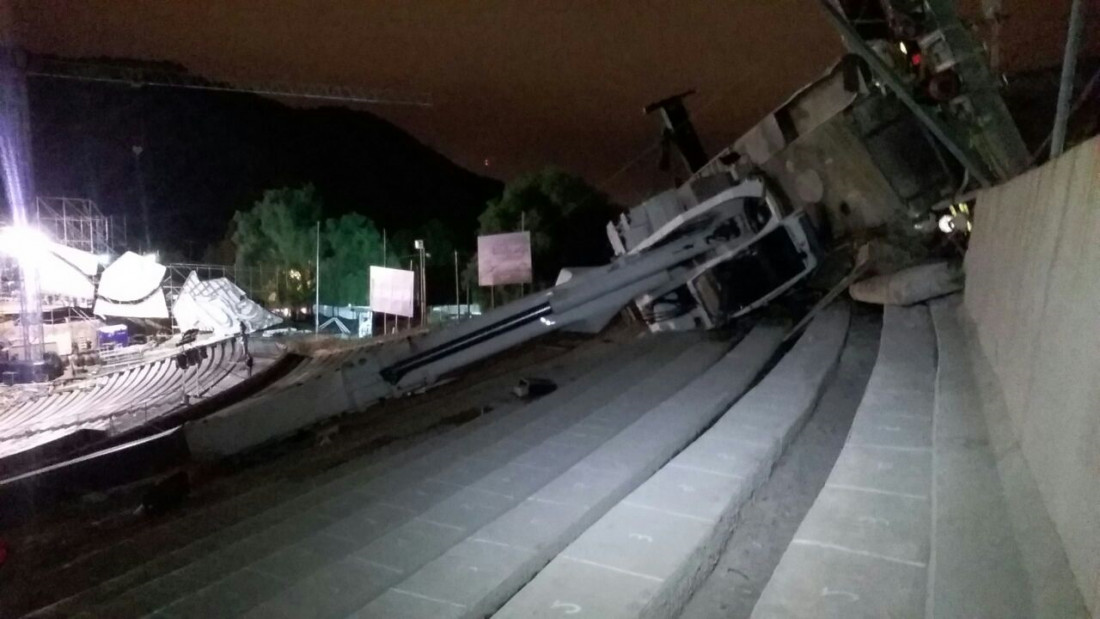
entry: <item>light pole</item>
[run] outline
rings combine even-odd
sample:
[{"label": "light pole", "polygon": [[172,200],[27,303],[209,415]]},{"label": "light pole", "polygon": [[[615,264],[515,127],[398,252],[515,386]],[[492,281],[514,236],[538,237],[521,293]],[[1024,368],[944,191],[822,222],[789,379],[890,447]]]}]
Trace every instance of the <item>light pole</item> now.
[{"label": "light pole", "polygon": [[319,333],[319,312],[320,306],[319,302],[320,280],[320,220],[316,225],[316,238],[315,271],[315,305],[314,309],[315,325],[315,335]]},{"label": "light pole", "polygon": [[420,271],[420,284],[419,288],[421,304],[421,321],[420,323],[423,328],[427,323],[427,311],[426,288],[425,257],[425,245],[423,239],[418,239],[414,241],[414,248],[418,250]]},{"label": "light pole", "polygon": [[1055,121],[1052,136],[1050,159],[1054,159],[1062,154],[1065,145],[1066,129],[1069,117],[1077,59],[1083,36],[1085,3],[1080,0],[1072,0],[1070,18],[1065,47]]},{"label": "light pole", "polygon": [[144,231],[144,245],[142,252],[148,252],[152,249],[151,244],[149,214],[142,167],[141,164],[141,156],[143,152],[143,147],[139,145],[135,145],[131,147],[135,158],[135,170]]}]

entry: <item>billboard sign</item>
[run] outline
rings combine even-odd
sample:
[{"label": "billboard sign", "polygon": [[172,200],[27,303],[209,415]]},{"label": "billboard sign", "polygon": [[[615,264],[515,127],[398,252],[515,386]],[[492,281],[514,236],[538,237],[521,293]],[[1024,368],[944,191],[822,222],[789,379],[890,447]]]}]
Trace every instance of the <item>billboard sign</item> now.
[{"label": "billboard sign", "polygon": [[529,232],[515,232],[478,237],[478,278],[480,286],[488,286],[531,283],[532,278],[531,242]]},{"label": "billboard sign", "polygon": [[394,269],[385,267],[371,266],[369,275],[370,283],[370,305],[372,311],[387,314],[409,317],[414,315],[414,302],[415,272],[406,270]]}]

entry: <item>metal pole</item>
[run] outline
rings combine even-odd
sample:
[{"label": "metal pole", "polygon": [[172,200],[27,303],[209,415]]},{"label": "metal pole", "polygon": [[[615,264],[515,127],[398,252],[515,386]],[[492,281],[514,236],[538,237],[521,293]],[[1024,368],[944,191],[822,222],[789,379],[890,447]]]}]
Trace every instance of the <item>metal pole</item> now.
[{"label": "metal pole", "polygon": [[141,156],[143,152],[143,147],[135,144],[132,148],[135,158],[135,166],[137,185],[139,196],[144,232],[144,241],[145,245],[142,251],[147,252],[152,250],[151,242],[149,214],[142,167],[141,164]]},{"label": "metal pole", "polygon": [[[383,266],[388,268],[387,243],[387,232],[385,228],[383,230]],[[387,321],[388,315],[383,312],[383,336],[388,333]],[[396,323],[396,317],[395,319],[395,325]]]},{"label": "metal pole", "polygon": [[[521,215],[520,230],[521,232],[525,232],[525,211],[521,211]],[[521,297],[525,295],[526,291],[525,284],[521,283]]]},{"label": "metal pole", "polygon": [[421,294],[421,327],[428,325],[428,306],[426,296],[426,282],[425,259],[425,247],[423,241],[421,241],[419,254],[420,260],[421,284],[420,288]]},{"label": "metal pole", "polygon": [[455,291],[456,293],[455,302],[455,311],[456,319],[460,314],[460,309],[461,303],[459,281],[458,253],[455,249],[454,254]]},{"label": "metal pole", "polygon": [[320,221],[319,220],[316,225],[316,246],[315,269],[315,305],[314,309],[315,325],[315,334],[319,334],[319,318],[320,298],[319,296],[320,286]]},{"label": "metal pole", "polygon": [[1084,22],[1083,15],[1085,3],[1080,0],[1073,0],[1072,4],[1065,48],[1057,108],[1052,139],[1050,156],[1051,160],[1062,154],[1065,146],[1066,128],[1069,116],[1076,68],[1077,55],[1081,44]]}]

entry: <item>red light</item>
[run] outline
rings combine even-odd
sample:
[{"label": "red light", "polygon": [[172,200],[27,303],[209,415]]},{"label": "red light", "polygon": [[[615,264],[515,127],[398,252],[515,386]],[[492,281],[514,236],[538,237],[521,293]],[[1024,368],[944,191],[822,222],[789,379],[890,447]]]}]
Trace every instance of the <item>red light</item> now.
[{"label": "red light", "polygon": [[923,56],[919,53],[914,53],[911,57],[911,61],[914,66],[920,65]]}]

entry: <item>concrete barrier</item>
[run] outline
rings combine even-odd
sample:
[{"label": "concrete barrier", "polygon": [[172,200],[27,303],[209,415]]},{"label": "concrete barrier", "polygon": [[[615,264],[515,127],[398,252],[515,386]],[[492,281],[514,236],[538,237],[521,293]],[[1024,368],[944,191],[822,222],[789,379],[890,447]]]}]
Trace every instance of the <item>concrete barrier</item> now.
[{"label": "concrete barrier", "polygon": [[[783,330],[776,327],[756,327],[735,349],[674,395],[645,414],[533,494],[529,498],[476,531],[436,559],[392,587],[355,614],[359,617],[419,616],[424,617],[481,617],[495,610],[567,544],[685,446],[746,389],[779,345]],[[596,413],[588,419],[593,425],[614,424],[627,412],[608,411]]]},{"label": "concrete barrier", "polygon": [[1055,524],[1083,597],[1093,615],[1100,614],[1100,447],[1100,313],[1100,161],[1099,136],[1071,150],[1058,159],[978,196],[973,233],[965,264],[967,283],[964,306],[975,324],[981,347],[996,377],[1010,421],[1012,440],[1037,483],[1038,491]]},{"label": "concrete barrier", "polygon": [[496,617],[556,616],[564,612],[580,617],[675,617],[703,577],[710,571],[734,525],[740,508],[768,475],[776,460],[807,418],[834,369],[845,339],[849,317],[846,304],[829,308],[812,323],[794,347],[762,381],[734,405],[714,425],[614,507],[570,545],[502,608]]},{"label": "concrete barrier", "polygon": [[992,433],[987,427],[987,419],[995,414],[992,402],[983,402],[979,382],[980,369],[972,363],[975,343],[957,315],[961,299],[957,296],[930,303],[937,336],[938,358],[933,446],[933,537],[928,579],[927,617],[976,617],[1056,619],[1088,616],[1050,518],[1027,471],[1010,463],[1019,459],[1019,451],[1003,444],[1004,430],[994,418]]}]

